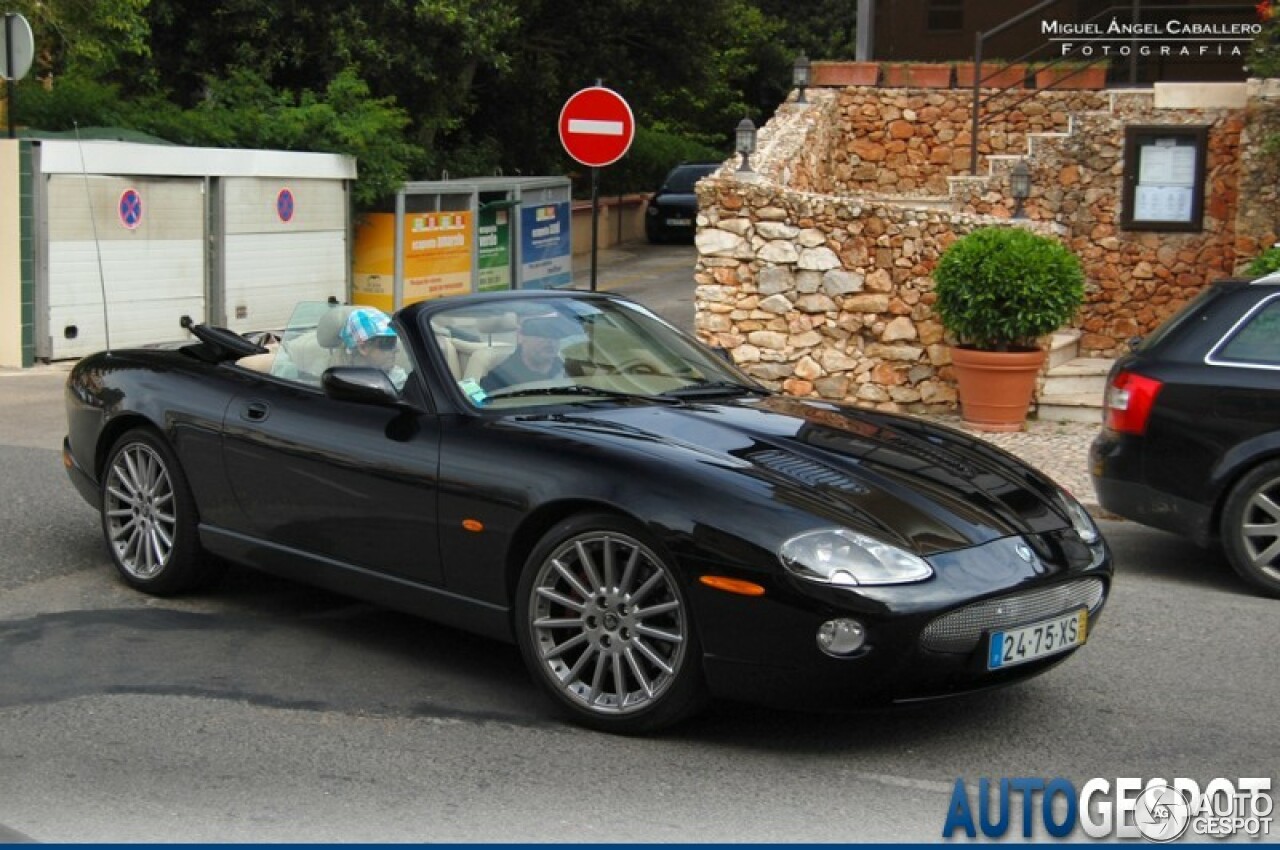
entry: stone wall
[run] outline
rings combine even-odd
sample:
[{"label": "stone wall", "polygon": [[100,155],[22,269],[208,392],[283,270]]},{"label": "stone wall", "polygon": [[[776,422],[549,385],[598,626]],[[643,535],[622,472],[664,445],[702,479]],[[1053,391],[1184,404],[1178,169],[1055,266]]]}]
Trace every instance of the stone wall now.
[{"label": "stone wall", "polygon": [[[970,172],[972,108],[971,92],[960,90],[922,90],[852,87],[839,91],[835,114],[840,128],[839,139],[819,161],[820,169],[804,189],[835,194],[858,193],[913,195],[947,195],[949,177]],[[1024,154],[1029,133],[1065,133],[1070,129],[1071,115],[1106,108],[1108,96],[1101,92],[1046,91],[1042,92],[1007,92],[994,97],[986,105],[993,110],[1007,110],[988,115],[981,125],[978,149],[980,171],[986,173],[988,155]],[[1026,103],[1017,101],[1030,94]]]},{"label": "stone wall", "polygon": [[[730,351],[736,363],[762,383],[789,393],[919,413],[940,413],[953,408],[957,400],[943,329],[934,312],[931,272],[943,250],[960,235],[999,219],[916,204],[842,198],[787,190],[765,180],[749,181],[723,173],[698,185],[699,204],[696,330],[705,341]],[[1044,233],[1053,230],[1046,225],[1027,225]]]},{"label": "stone wall", "polygon": [[[1034,173],[1025,226],[1061,237],[1085,264],[1088,299],[1077,321],[1085,354],[1113,357],[1131,337],[1146,334],[1212,279],[1232,274],[1276,238],[1280,225],[1275,157],[1262,156],[1257,138],[1279,122],[1275,87],[1253,87],[1248,108],[1157,109],[1152,91],[1044,92],[998,119],[982,124],[980,177],[968,177],[968,99],[963,92],[869,88],[810,91],[808,105],[784,104],[762,131],[750,176],[725,169],[699,186],[697,328],[704,339],[727,348],[748,373],[787,392],[911,411],[934,412],[954,404],[955,394],[942,331],[932,308],[932,268],[949,242],[979,226],[1011,222],[1008,170],[1023,156]],[[1204,230],[1198,233],[1155,233],[1120,229],[1124,127],[1138,124],[1192,124],[1210,127]]]}]

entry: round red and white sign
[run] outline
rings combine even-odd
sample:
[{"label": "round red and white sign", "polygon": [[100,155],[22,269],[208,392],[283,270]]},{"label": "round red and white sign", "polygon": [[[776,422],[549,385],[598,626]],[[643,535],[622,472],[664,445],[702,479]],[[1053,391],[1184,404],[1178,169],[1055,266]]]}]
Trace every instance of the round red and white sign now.
[{"label": "round red and white sign", "polygon": [[602,167],[612,164],[625,155],[634,138],[635,126],[634,118],[628,103],[617,93],[607,88],[596,86],[581,90],[570,97],[561,110],[558,125],[560,139],[567,153],[581,164],[593,167]]}]

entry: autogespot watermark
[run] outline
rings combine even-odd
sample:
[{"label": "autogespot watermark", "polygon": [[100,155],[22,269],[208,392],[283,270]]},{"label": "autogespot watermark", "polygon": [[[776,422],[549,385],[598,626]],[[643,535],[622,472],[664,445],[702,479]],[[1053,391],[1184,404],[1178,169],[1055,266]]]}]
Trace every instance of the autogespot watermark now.
[{"label": "autogespot watermark", "polygon": [[[1203,787],[1191,779],[1092,778],[1078,789],[1066,778],[1018,777],[993,780],[982,777],[972,787],[962,778],[956,780],[942,830],[943,838],[970,837],[1000,838],[1020,828],[1022,838],[1068,838],[1079,832],[1090,839],[1141,838],[1160,843],[1186,838],[1195,840],[1243,837],[1257,840],[1270,838],[1274,804],[1271,778],[1213,779]],[[1021,817],[1012,823],[1014,806],[1021,809]]]}]

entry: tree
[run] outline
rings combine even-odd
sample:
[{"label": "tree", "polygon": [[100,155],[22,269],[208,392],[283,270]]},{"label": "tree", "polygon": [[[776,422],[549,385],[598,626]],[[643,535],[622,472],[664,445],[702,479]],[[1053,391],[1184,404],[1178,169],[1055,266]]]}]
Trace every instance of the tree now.
[{"label": "tree", "polygon": [[47,83],[65,73],[80,73],[95,78],[114,73],[130,61],[149,58],[149,28],[143,12],[150,0],[10,0],[8,11],[14,11],[23,15],[31,25],[36,48],[33,76]]}]

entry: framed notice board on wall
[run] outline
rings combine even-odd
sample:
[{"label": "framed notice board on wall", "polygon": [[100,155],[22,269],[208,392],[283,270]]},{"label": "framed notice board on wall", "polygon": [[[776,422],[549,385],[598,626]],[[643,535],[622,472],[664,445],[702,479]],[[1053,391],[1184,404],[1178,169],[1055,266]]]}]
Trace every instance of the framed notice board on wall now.
[{"label": "framed notice board on wall", "polygon": [[1121,227],[1126,230],[1171,231],[1202,231],[1208,126],[1167,126],[1131,126],[1126,128],[1124,159],[1124,193],[1121,212]]}]

